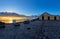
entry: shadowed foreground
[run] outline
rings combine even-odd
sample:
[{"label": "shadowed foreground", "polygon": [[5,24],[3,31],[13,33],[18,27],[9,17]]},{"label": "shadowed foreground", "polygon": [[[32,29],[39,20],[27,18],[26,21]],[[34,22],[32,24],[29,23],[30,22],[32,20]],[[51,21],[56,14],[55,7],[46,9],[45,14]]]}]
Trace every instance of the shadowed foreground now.
[{"label": "shadowed foreground", "polygon": [[34,21],[27,24],[21,23],[20,22],[20,26],[17,27],[12,24],[8,25],[5,25],[6,27],[2,29],[1,27],[0,32],[0,39],[60,39],[60,21]]}]

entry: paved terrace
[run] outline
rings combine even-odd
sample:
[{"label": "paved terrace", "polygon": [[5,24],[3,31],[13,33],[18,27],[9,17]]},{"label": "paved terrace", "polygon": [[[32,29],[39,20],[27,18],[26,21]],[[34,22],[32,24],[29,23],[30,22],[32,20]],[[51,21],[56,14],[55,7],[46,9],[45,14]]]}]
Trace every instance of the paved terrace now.
[{"label": "paved terrace", "polygon": [[33,22],[28,23],[30,24],[26,24],[20,23],[21,26],[16,27],[13,25],[6,25],[6,28],[2,29],[0,29],[0,39],[60,39],[60,21],[35,21]]}]

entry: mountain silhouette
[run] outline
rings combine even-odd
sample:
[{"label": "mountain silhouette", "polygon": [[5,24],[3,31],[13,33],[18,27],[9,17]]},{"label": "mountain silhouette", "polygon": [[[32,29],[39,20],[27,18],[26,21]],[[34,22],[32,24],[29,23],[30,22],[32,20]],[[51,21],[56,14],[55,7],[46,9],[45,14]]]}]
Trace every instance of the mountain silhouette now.
[{"label": "mountain silhouette", "polygon": [[0,16],[24,16],[26,15],[22,15],[12,12],[0,12]]}]

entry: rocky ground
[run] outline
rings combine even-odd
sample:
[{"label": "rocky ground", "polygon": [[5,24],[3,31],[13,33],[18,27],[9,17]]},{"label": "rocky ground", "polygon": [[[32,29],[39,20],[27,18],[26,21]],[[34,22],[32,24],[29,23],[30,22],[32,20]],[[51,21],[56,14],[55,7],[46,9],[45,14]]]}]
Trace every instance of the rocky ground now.
[{"label": "rocky ground", "polygon": [[39,20],[35,21],[25,24],[24,23],[20,23],[20,26],[14,26],[13,24],[5,25],[7,27],[3,28],[0,28],[0,39],[60,39],[60,21],[37,21]]}]

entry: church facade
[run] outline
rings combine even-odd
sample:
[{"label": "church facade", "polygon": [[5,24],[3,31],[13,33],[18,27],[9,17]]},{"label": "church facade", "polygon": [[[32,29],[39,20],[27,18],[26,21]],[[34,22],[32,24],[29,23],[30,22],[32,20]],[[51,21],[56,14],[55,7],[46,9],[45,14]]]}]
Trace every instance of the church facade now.
[{"label": "church facade", "polygon": [[46,12],[45,12],[41,15],[40,15],[39,19],[42,20],[60,20],[60,16],[58,15],[52,15]]}]

